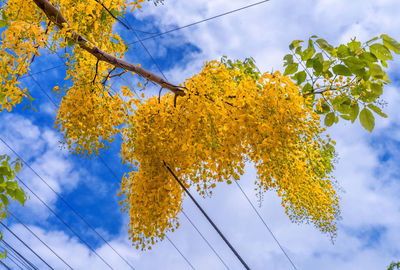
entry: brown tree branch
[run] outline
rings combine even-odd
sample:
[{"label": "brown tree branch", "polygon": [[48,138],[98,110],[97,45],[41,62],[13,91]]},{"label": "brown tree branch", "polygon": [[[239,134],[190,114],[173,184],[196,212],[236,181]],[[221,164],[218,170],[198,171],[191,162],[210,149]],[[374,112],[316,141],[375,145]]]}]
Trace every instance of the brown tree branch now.
[{"label": "brown tree branch", "polygon": [[[94,56],[100,61],[104,61],[116,67],[136,73],[141,76],[152,82],[156,83],[162,87],[171,90],[175,94],[181,96],[185,95],[183,88],[170,83],[164,79],[157,75],[143,68],[133,64],[117,58],[103,51],[99,48],[95,46],[88,41],[82,36],[74,31],[72,30],[68,33],[72,35],[70,39],[77,43],[81,48],[87,51]],[[68,22],[59,11],[56,7],[55,7],[47,0],[33,0],[35,3],[46,15],[59,29],[63,29],[66,25],[70,26]]]}]

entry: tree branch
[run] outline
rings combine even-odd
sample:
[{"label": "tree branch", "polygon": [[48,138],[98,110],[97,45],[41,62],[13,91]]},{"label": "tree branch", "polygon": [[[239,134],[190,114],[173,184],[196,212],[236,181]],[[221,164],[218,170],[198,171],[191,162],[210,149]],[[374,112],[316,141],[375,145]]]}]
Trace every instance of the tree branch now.
[{"label": "tree branch", "polygon": [[[133,64],[117,58],[103,51],[89,42],[84,37],[72,30],[68,33],[72,34],[70,39],[77,43],[81,48],[87,51],[94,56],[100,61],[106,62],[118,68],[120,68],[134,72],[150,81],[154,82],[164,88],[171,90],[175,94],[180,96],[184,96],[185,94],[182,87],[172,84],[167,81],[159,76],[143,68]],[[68,22],[56,7],[55,7],[47,0],[33,0],[35,3],[46,15],[59,29],[63,29],[66,25],[70,26]]]}]

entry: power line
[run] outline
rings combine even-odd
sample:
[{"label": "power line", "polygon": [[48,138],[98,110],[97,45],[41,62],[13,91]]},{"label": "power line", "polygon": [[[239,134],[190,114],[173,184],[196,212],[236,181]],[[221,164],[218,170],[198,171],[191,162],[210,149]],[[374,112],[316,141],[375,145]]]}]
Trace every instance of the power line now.
[{"label": "power line", "polygon": [[[252,7],[269,1],[271,0],[265,0],[263,1],[257,2],[253,4],[246,6],[227,12],[211,17],[186,25],[179,27],[160,33],[155,34],[149,37],[145,38],[129,43],[126,44],[129,45],[135,44],[141,41],[145,41],[151,39],[161,36],[186,28],[205,22],[213,19],[227,15],[232,13]],[[62,65],[58,65],[36,72],[30,74],[30,75],[34,75],[39,74],[64,66],[63,63]],[[128,29],[139,32],[150,34],[149,32],[146,32],[131,28],[126,28]],[[21,78],[25,78],[29,75],[23,75],[25,76],[21,76]],[[126,24],[121,21],[117,20],[121,23]]]},{"label": "power line", "polygon": [[[75,214],[83,220],[84,220],[83,217],[78,214],[66,200],[45,181],[20,155],[11,147],[0,137],[0,139],[16,156],[20,158],[20,159],[24,164],[25,165],[32,170],[37,177],[50,189],[63,201],[65,205],[71,209]],[[98,257],[111,269],[113,269],[104,259],[104,258],[97,253],[93,248],[74,231],[70,226],[49,207],[45,203],[45,202],[38,197],[30,188],[23,183],[21,179],[16,176],[24,185],[27,188],[44,204],[45,204],[50,211],[68,228]]]},{"label": "power line", "polygon": [[11,270],[10,266],[9,268],[5,263],[2,262],[4,261],[0,260],[0,264],[4,266],[7,270]]},{"label": "power line", "polygon": [[27,226],[11,212],[8,212],[22,225],[33,235],[44,245],[55,255],[66,265],[71,269],[74,269],[63,259],[51,248],[41,239]]},{"label": "power line", "polygon": [[98,3],[108,12],[110,16],[114,18],[116,20],[126,28],[129,30],[131,30],[147,34],[155,34],[153,33],[144,31],[136,29],[134,29],[126,24],[120,19],[111,12],[101,1],[97,0],[94,0]]},{"label": "power line", "polygon": [[140,42],[164,35],[189,27],[208,21],[217,18],[222,17],[226,15],[230,14],[258,5],[262,4],[271,0],[265,0],[263,1],[257,2],[240,8],[236,9],[217,15],[211,17],[183,26],[176,28],[160,33],[154,35],[146,38],[141,39],[137,41],[126,44],[128,45],[132,45],[137,43]]},{"label": "power line", "polygon": [[[33,250],[32,249],[32,248],[21,239],[6,225],[4,223],[0,221],[0,224],[4,227],[16,238],[26,247],[34,254],[44,263],[51,269],[54,270],[54,268],[47,263],[44,259]],[[32,265],[36,270],[37,268],[37,267],[33,265]],[[8,245],[6,246],[9,246],[4,240],[2,241]],[[14,251],[16,250],[14,249],[13,249]],[[31,264],[30,262],[29,264]]]},{"label": "power line", "polygon": [[[5,244],[1,245],[1,246],[5,252],[7,249],[7,255],[6,260],[9,260],[15,264],[18,268],[23,270],[23,267],[22,269],[21,265],[25,268],[30,269],[28,270],[33,269],[31,266],[20,257],[18,255],[14,255],[18,253],[14,253],[16,252],[12,250],[12,249],[4,247]],[[13,258],[15,258],[15,262],[14,260]]]},{"label": "power line", "polygon": [[225,267],[225,268],[229,270],[230,269],[224,261],[216,251],[213,247],[207,240],[195,225],[192,221],[182,209],[183,216],[184,215],[186,217],[191,224],[196,230],[200,235],[202,238],[212,250],[214,253]]},{"label": "power line", "polygon": [[[96,229],[87,222],[86,219],[81,216],[65,199],[46,182],[28,163],[12,148],[0,137],[0,139],[15,155],[19,157],[24,164],[28,166],[41,181],[51,190],[56,194],[58,198],[60,198],[69,209],[77,216],[92,230],[115,252],[120,258],[124,260],[124,262],[128,264],[131,269],[136,269],[126,260],[109,244],[107,240],[98,233]],[[96,256],[100,258],[104,263],[112,269],[112,268],[94,249],[90,247],[88,243],[81,238],[67,223],[60,218],[59,218],[65,226],[69,227],[72,232],[91,250],[96,254]],[[58,216],[55,212],[46,205],[49,209],[54,215]],[[40,198],[36,196],[37,198],[45,204]],[[30,190],[28,186],[27,188]],[[44,90],[43,88],[40,89]]]},{"label": "power line", "polygon": [[[19,252],[10,246],[7,249],[7,258],[9,258],[13,257],[18,263],[17,265],[15,261],[12,262],[16,265],[21,269],[23,268],[19,265],[20,264],[25,268],[29,270],[36,269],[38,268],[36,266],[32,267],[33,264],[19,253]],[[9,244],[3,242],[3,245],[9,245]],[[2,246],[2,248],[6,250],[6,247]]]},{"label": "power line", "polygon": [[58,65],[45,69],[41,70],[36,72],[21,76],[20,78],[23,79],[29,77],[27,76],[31,77],[29,76],[40,74],[54,69],[65,66],[63,65]]},{"label": "power line", "polygon": [[178,248],[170,238],[167,235],[165,236],[170,243],[177,251],[184,259],[189,265],[193,270],[195,270],[194,266],[190,263],[190,262],[185,256]]},{"label": "power line", "polygon": [[235,255],[242,264],[247,270],[251,270],[235,249],[226,238],[211,219],[195,199],[188,190],[182,183],[168,165],[164,162],[164,165],[166,168],[171,174],[182,188],[188,195],[202,213],[224,241]]},{"label": "power line", "polygon": [[242,193],[245,197],[257,215],[269,232],[275,241],[278,245],[281,250],[289,261],[293,268],[297,270],[296,266],[295,265],[278,240],[275,236],[274,234],[267,224],[258,211],[255,207],[253,203],[251,202],[249,198],[240,185],[237,180],[233,181],[236,183],[238,188],[240,189]]},{"label": "power line", "polygon": [[15,255],[11,249],[7,249],[2,245],[3,250],[5,251],[7,250],[7,255],[6,259],[4,261],[8,260],[10,261],[16,266],[20,269],[22,270],[24,269],[20,266],[22,265],[25,268],[29,270],[34,269],[28,265],[30,264],[26,264],[26,262],[22,261],[21,263],[21,258],[20,258],[16,255]]},{"label": "power line", "polygon": [[[63,223],[70,231],[94,253],[97,256],[111,269],[113,269],[104,259],[104,258],[97,253],[79,234],[74,230],[72,228],[69,224],[65,221],[51,208],[34,192],[17,176],[15,177],[38,199],[41,203],[45,205],[47,209]],[[23,160],[24,164],[26,163]],[[26,164],[28,167],[30,166]],[[1,141],[1,137],[0,139]]]}]

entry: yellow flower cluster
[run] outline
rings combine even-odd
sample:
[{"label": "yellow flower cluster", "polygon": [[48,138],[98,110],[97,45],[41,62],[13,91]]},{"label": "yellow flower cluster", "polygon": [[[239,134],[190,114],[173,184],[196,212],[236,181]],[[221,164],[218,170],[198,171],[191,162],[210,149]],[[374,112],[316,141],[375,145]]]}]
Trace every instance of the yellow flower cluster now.
[{"label": "yellow flower cluster", "polygon": [[21,102],[23,98],[28,95],[27,90],[19,85],[18,78],[28,72],[31,59],[33,55],[39,55],[38,49],[45,44],[47,38],[40,24],[40,20],[35,21],[38,17],[31,2],[25,3],[18,1],[9,1],[4,10],[3,19],[7,21],[7,28],[1,33],[0,48],[0,57],[1,61],[0,70],[0,112],[5,109],[11,111],[12,107]]},{"label": "yellow flower cluster", "polygon": [[[56,126],[63,134],[69,149],[74,153],[86,155],[97,154],[100,149],[107,148],[108,143],[112,142],[115,134],[119,131],[118,126],[122,124],[129,107],[129,103],[125,103],[118,93],[113,92],[108,85],[101,82],[108,76],[112,66],[104,62],[97,62],[97,59],[86,51],[74,46],[71,53],[67,53],[68,65],[66,80],[72,79],[73,85],[64,89],[64,93],[57,116]],[[52,37],[53,43],[52,50],[57,50],[58,47],[66,47],[68,42],[65,38],[70,30],[78,32],[95,45],[114,56],[122,58],[127,48],[118,34],[113,34],[112,29],[115,20],[100,4],[93,0],[89,1],[61,0],[55,3],[60,6],[60,10],[70,24],[70,28],[65,28],[61,31],[54,30]],[[139,3],[145,0],[134,1],[128,4],[125,0],[106,0],[101,2],[112,13],[123,13],[128,6],[139,7]],[[129,90],[125,89],[126,95],[130,95]],[[60,93],[57,86],[55,90]]]},{"label": "yellow flower cluster", "polygon": [[82,85],[76,83],[69,90],[63,99],[57,115],[56,128],[59,128],[64,135],[69,149],[74,153],[86,155],[98,154],[99,149],[103,148],[108,149],[107,143],[113,142],[115,136],[119,131],[119,127],[123,122],[126,117],[124,101],[117,95],[111,96],[106,89],[96,87],[90,84]]},{"label": "yellow flower cluster", "polygon": [[325,151],[326,142],[320,137],[323,130],[320,126],[319,116],[306,104],[307,100],[300,95],[299,88],[287,77],[282,76],[279,72],[262,74],[258,81],[237,68],[229,69],[222,63],[214,61],[205,65],[204,70],[186,81],[187,94],[174,102],[173,94],[167,94],[160,98],[153,97],[143,103],[136,99],[137,110],[127,120],[128,125],[123,131],[122,157],[126,162],[139,164],[138,171],[132,171],[123,178],[122,192],[127,198],[122,202],[124,211],[128,211],[130,215],[130,232],[132,241],[137,244],[137,248],[150,248],[151,244],[165,237],[165,233],[178,227],[177,215],[181,211],[183,192],[164,166],[164,162],[174,169],[177,175],[189,187],[194,185],[203,196],[211,193],[217,182],[228,182],[239,179],[247,160],[253,161],[258,171],[257,185],[263,190],[276,190],[289,217],[295,222],[306,221],[314,223],[321,231],[335,235],[335,218],[338,214],[338,200],[329,175],[333,153]]}]

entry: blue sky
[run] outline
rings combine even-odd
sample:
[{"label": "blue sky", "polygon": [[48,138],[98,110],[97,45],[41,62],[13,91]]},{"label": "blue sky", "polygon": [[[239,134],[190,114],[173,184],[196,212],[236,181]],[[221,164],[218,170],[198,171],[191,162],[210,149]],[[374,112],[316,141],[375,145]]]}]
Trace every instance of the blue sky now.
[{"label": "blue sky", "polygon": [[[375,130],[370,135],[357,124],[342,123],[327,130],[337,142],[338,162],[335,174],[341,188],[341,206],[343,218],[340,222],[338,236],[334,244],[311,225],[298,225],[290,223],[275,193],[266,193],[259,211],[298,269],[384,269],[393,260],[400,260],[400,156],[400,91],[400,60],[398,56],[388,70],[393,83],[385,88],[384,99],[387,103],[384,111],[389,115],[389,119],[379,119]],[[400,5],[397,0],[368,1],[324,0],[318,1],[272,0],[264,4],[157,38],[145,41],[147,47],[171,82],[178,84],[199,71],[206,60],[219,59],[223,54],[236,60],[252,56],[262,71],[282,70],[282,58],[288,51],[288,44],[294,39],[305,39],[315,33],[335,45],[356,36],[363,41],[385,32],[399,41]],[[167,240],[155,245],[152,251],[138,252],[130,245],[126,231],[128,217],[120,212],[117,198],[118,184],[116,179],[98,158],[86,159],[72,156],[60,147],[61,136],[54,128],[55,108],[32,78],[26,77],[21,81],[28,86],[38,112],[18,108],[9,113],[0,113],[0,137],[17,152],[82,216],[125,258],[137,269],[191,269],[188,264]],[[205,199],[195,196],[252,269],[291,269],[291,265],[236,186],[222,184],[217,187],[212,198]],[[24,208],[15,205],[11,210],[75,269],[108,269],[106,265],[44,207],[29,191],[30,198]],[[187,1],[181,0],[164,0],[165,4],[156,7],[149,3],[128,19],[132,27],[148,32],[161,32],[250,4],[242,0]],[[19,177],[65,220],[100,254],[116,269],[129,269],[127,265],[61,202],[62,201],[25,165]],[[169,237],[196,269],[226,269],[183,215],[180,215],[181,227]],[[242,269],[240,264],[187,197],[183,209],[231,269]],[[56,269],[66,269],[65,265],[11,217],[6,224]],[[50,89],[63,80],[64,68],[60,67],[34,76],[46,93],[56,100]],[[122,165],[118,155],[119,143],[118,138],[112,148],[100,155],[119,179],[128,169]],[[136,43],[129,52],[127,59],[159,73],[140,44]],[[240,182],[253,203],[257,204],[253,183],[257,173],[249,163]],[[32,73],[62,64],[58,56],[44,54],[33,62]],[[42,269],[47,269],[38,259],[9,234],[5,232],[5,239]],[[127,42],[135,42],[135,36],[116,23],[115,30],[122,34]],[[4,144],[0,141],[0,153],[9,153],[14,156]],[[138,78],[124,76],[133,86]],[[117,88],[125,82],[117,78],[113,85]],[[145,95],[152,95],[157,90],[149,88]]]}]

